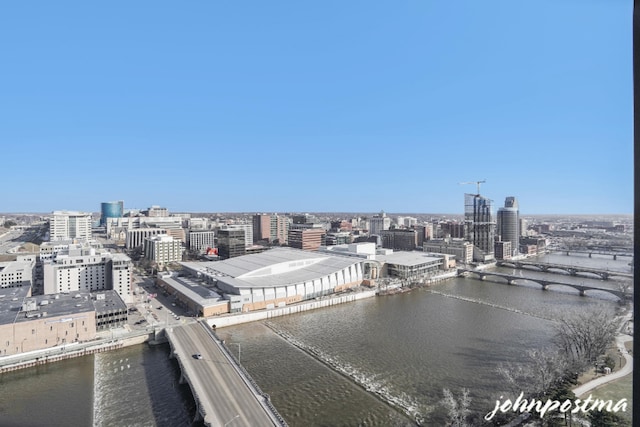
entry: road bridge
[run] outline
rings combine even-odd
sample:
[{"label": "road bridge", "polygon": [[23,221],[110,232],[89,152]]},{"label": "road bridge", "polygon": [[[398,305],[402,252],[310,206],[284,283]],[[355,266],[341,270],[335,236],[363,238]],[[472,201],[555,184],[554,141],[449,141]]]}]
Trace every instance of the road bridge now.
[{"label": "road bridge", "polygon": [[579,250],[561,249],[549,249],[548,252],[559,252],[564,253],[568,256],[571,254],[588,254],[590,259],[593,255],[597,255],[612,256],[613,260],[617,260],[617,257],[624,257],[633,258],[633,253],[614,252],[600,251],[596,250],[590,251]]},{"label": "road bridge", "polygon": [[[166,329],[166,334],[171,347],[171,355],[177,359],[181,370],[180,382],[189,384],[197,406],[195,421],[202,421],[206,426],[253,427],[261,427],[286,426],[286,423],[271,404],[268,395],[264,394],[235,360],[227,349],[206,324],[198,322]],[[201,354],[201,358],[194,357]]]},{"label": "road bridge", "polygon": [[576,276],[580,273],[587,273],[599,276],[601,279],[606,280],[613,276],[627,278],[633,278],[633,274],[618,271],[597,269],[585,267],[564,265],[531,261],[500,260],[496,262],[496,266],[510,267],[520,269],[535,269],[543,272],[558,271],[558,270],[566,272],[572,276]]},{"label": "road bridge", "polygon": [[581,285],[545,280],[534,278],[529,278],[500,273],[475,270],[465,269],[458,269],[459,276],[467,277],[471,274],[475,274],[480,280],[484,280],[488,277],[495,277],[505,279],[508,284],[517,285],[519,281],[527,281],[539,284],[543,290],[548,290],[550,286],[554,285],[570,287],[579,291],[581,296],[585,296],[587,291],[596,291],[607,292],[614,295],[623,301],[632,299],[632,295],[631,293],[618,290]]}]

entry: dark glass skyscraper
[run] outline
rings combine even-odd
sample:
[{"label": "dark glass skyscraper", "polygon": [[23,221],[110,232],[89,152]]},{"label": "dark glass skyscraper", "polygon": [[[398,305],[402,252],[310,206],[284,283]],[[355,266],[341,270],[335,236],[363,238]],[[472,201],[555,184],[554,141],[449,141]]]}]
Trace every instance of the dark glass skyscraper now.
[{"label": "dark glass skyscraper", "polygon": [[492,213],[492,200],[484,197],[479,194],[465,194],[465,211],[466,239],[474,245],[474,261],[486,261],[494,259],[495,223]]},{"label": "dark glass skyscraper", "polygon": [[217,238],[218,254],[221,259],[227,259],[243,255],[246,253],[245,237],[245,231],[242,229],[219,229]]}]

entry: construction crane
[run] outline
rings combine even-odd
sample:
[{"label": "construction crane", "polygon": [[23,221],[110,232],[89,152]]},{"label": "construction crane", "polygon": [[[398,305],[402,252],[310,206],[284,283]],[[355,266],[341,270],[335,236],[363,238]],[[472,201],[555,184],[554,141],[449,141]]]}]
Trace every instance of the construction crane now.
[{"label": "construction crane", "polygon": [[484,180],[469,182],[462,182],[458,183],[461,185],[470,184],[476,184],[477,186],[477,194],[480,195],[480,184],[485,183],[486,181],[486,179]]}]

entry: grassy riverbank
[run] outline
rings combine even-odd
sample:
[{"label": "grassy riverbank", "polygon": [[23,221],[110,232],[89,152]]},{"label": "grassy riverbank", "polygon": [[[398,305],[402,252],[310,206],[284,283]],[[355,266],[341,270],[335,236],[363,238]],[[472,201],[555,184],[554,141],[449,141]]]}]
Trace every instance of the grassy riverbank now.
[{"label": "grassy riverbank", "polygon": [[[582,397],[590,395],[595,399],[610,400],[617,403],[623,399],[627,399],[627,412],[617,412],[631,423],[632,418],[633,398],[633,372],[623,377],[612,381],[586,393]],[[624,367],[626,363],[625,359],[619,356],[617,349],[612,347],[607,351],[607,355],[611,356],[616,362],[616,366],[613,373]],[[591,380],[604,376],[604,374],[596,374],[593,368],[579,376],[578,383],[583,384]],[[625,347],[629,352],[633,347],[633,340],[625,342]]]}]

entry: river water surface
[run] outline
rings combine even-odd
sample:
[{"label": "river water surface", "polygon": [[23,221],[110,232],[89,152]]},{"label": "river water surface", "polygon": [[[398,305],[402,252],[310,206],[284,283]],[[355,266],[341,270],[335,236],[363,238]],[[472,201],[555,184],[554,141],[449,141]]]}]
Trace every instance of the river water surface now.
[{"label": "river water surface", "polygon": [[[505,364],[525,360],[526,351],[550,346],[555,320],[566,313],[600,305],[617,308],[617,297],[604,293],[583,297],[570,287],[544,291],[534,285],[512,285],[469,278],[456,278],[429,287],[398,295],[379,297],[254,323],[219,329],[218,334],[223,338],[291,426],[371,426],[440,425],[446,417],[441,403],[444,387],[459,395],[463,388],[469,389],[474,411],[482,415],[492,410],[496,399],[506,391],[496,370]],[[4,391],[0,396],[0,425],[31,426],[69,425],[80,426],[191,426],[195,408],[188,386],[178,384],[179,374],[176,363],[168,358],[169,347],[142,345],[2,375],[0,379]],[[543,262],[579,265],[629,271],[628,261],[560,255],[546,255]],[[578,278],[556,273],[551,275],[555,281],[579,280],[594,285],[608,283],[598,279]],[[519,274],[523,271],[501,267],[500,272]]]}]

